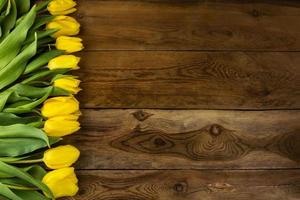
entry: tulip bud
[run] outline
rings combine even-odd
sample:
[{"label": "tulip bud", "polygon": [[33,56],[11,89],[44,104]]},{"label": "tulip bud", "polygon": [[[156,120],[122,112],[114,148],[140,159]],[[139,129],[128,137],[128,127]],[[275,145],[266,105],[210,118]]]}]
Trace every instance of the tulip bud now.
[{"label": "tulip bud", "polygon": [[41,107],[41,112],[43,116],[48,118],[53,117],[72,114],[80,112],[79,111],[79,103],[76,98],[75,98],[72,96],[61,96],[59,97],[54,97],[49,99],[45,101],[42,108]]},{"label": "tulip bud", "polygon": [[53,0],[48,4],[47,8],[49,12],[53,15],[66,15],[72,13],[76,11],[76,8],[73,8],[76,6],[76,2],[72,0]]},{"label": "tulip bud", "polygon": [[79,33],[80,25],[73,17],[67,16],[56,16],[52,21],[47,24],[46,29],[58,29],[58,31],[53,34],[54,37],[63,36],[61,35],[68,36],[76,35]]},{"label": "tulip bud", "polygon": [[60,36],[56,39],[56,43],[55,45],[58,50],[63,50],[67,53],[71,53],[80,51],[84,48],[82,43],[82,39],[77,37]]},{"label": "tulip bud", "polygon": [[53,148],[52,148],[44,152],[44,155],[43,160],[47,167],[51,168],[52,169],[58,169],[62,168],[69,167],[78,160],[80,153],[80,151],[75,147],[71,145],[62,145],[64,146],[60,146]]},{"label": "tulip bud", "polygon": [[72,134],[80,129],[80,123],[77,121],[79,116],[74,114],[75,115],[68,115],[53,117],[46,120],[44,126],[44,130],[48,136],[59,137],[61,137]]},{"label": "tulip bud", "polygon": [[48,68],[51,70],[66,68],[69,69],[79,69],[78,64],[80,60],[80,58],[73,55],[60,55],[62,56],[58,56],[52,59],[48,62]]},{"label": "tulip bud", "polygon": [[65,168],[54,170],[49,172],[43,177],[42,181],[52,192],[55,198],[71,196],[75,196],[79,189],[77,184],[78,180],[74,171],[74,167],[67,167],[69,168]]},{"label": "tulip bud", "polygon": [[72,76],[64,76],[60,78],[54,80],[54,86],[65,90],[70,92],[72,94],[77,94],[81,89],[79,88],[80,82],[81,81],[77,79]]}]

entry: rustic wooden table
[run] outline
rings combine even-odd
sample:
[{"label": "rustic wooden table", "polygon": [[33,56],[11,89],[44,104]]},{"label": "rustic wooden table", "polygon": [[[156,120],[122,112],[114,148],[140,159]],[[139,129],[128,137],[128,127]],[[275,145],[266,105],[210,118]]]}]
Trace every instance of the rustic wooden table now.
[{"label": "rustic wooden table", "polygon": [[68,199],[87,200],[268,200],[300,200],[300,28],[300,2],[279,0],[242,1],[208,0],[128,0],[124,1],[102,0],[79,0],[79,8],[76,15],[82,26],[82,34],[86,48],[82,55],[81,70],[76,73],[81,77],[83,90],[80,96],[83,114],[81,131],[66,140],[75,144],[82,150],[82,158],[77,166],[80,179],[81,189],[78,196]]}]

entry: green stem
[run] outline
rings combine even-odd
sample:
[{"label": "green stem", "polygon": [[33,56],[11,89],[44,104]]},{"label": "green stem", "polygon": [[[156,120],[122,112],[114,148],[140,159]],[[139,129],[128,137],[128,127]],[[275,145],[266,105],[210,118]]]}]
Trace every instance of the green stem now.
[{"label": "green stem", "polygon": [[19,164],[25,164],[38,163],[43,162],[43,158],[39,158],[41,159],[34,159],[28,160],[24,160],[12,161],[8,163]]},{"label": "green stem", "polygon": [[22,190],[39,190],[36,188],[23,186],[19,186],[7,184],[1,183],[11,189]]}]

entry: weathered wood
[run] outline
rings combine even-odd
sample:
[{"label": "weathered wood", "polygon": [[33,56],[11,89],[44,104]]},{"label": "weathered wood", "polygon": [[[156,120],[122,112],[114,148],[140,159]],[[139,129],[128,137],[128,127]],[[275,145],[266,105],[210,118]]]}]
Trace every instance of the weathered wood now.
[{"label": "weathered wood", "polygon": [[287,0],[277,0],[247,1],[243,3],[239,1],[205,1],[199,0],[183,1],[179,0],[165,1],[151,1],[147,0],[141,1],[133,0],[121,1],[79,0],[79,10],[77,13],[77,17],[82,25],[82,35],[86,44],[86,49],[91,50],[121,50],[229,50],[268,50],[291,51],[300,50],[300,5],[299,1]]},{"label": "weathered wood", "polygon": [[82,86],[84,90],[80,94],[80,99],[84,108],[173,108],[228,109],[290,109],[300,108],[300,53],[278,53],[272,52],[268,53],[240,52],[170,52],[162,51],[156,52],[113,51],[109,52],[86,52],[81,54],[82,58],[81,69],[77,73],[83,81]]},{"label": "weathered wood", "polygon": [[82,130],[78,133],[65,138],[65,142],[76,145],[81,151],[81,159],[77,165],[80,181],[80,191],[78,196],[68,199],[103,200],[247,200],[293,200],[300,199],[300,126],[299,122],[300,110],[264,111],[178,110],[139,110],[135,108],[181,109],[229,109],[252,110],[279,109],[300,109],[300,53],[291,51],[300,51],[300,2],[291,0],[233,1],[167,0],[163,1],[151,0],[106,1],[102,0],[79,0],[79,10],[77,16],[82,25],[81,35],[85,42],[86,52],[80,53],[83,58],[80,71],[76,72],[83,81],[80,97],[82,108],[134,108],[127,110],[105,110],[83,109]]},{"label": "weathered wood", "polygon": [[83,171],[79,172],[80,182],[80,191],[78,196],[68,199],[76,200],[154,200],[224,200],[295,200],[300,199],[300,170],[271,170],[267,171],[263,170],[236,170],[232,171],[224,170],[218,170],[214,171],[208,170],[201,171],[191,170],[181,170],[137,171],[130,170],[126,171],[104,170],[91,170],[89,171]]},{"label": "weathered wood", "polygon": [[177,110],[94,110],[83,110],[82,130],[78,133],[66,138],[66,143],[75,144],[81,151],[81,159],[77,166],[80,169],[218,169],[222,168],[233,169],[291,168],[300,168],[300,126],[299,121],[300,111],[243,111]]}]

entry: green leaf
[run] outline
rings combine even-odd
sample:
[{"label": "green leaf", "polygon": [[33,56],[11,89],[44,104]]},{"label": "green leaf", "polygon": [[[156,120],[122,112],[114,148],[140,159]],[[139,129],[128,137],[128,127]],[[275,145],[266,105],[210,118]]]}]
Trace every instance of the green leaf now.
[{"label": "green leaf", "polygon": [[5,4],[3,6],[7,5],[6,6],[6,10],[1,13],[1,22],[2,22],[4,18],[8,15],[9,15],[11,7],[11,2],[8,0],[7,0]]},{"label": "green leaf", "polygon": [[[0,161],[2,161],[6,163],[14,163],[21,160],[29,158],[31,155],[27,156],[17,157],[0,157]],[[0,178],[11,178],[11,177],[6,175],[0,174]]]},{"label": "green leaf", "polygon": [[[44,169],[38,165],[33,165],[31,166],[27,166],[29,167],[22,168],[22,170],[28,172],[30,175],[38,173],[41,175],[38,175],[39,177],[47,172]],[[6,158],[1,158],[1,160],[0,161],[5,162],[9,164],[7,161],[11,161],[10,162],[19,160],[24,158],[24,159],[29,157],[31,156],[23,156],[25,157],[14,158],[10,158],[4,159]],[[15,176],[9,175],[0,171],[0,179],[14,178],[13,177]],[[39,168],[38,167],[43,169],[36,169]],[[39,180],[42,180],[40,177]],[[36,171],[41,171],[39,172]],[[35,176],[37,175],[33,175],[34,176]]]},{"label": "green leaf", "polygon": [[12,157],[21,156],[26,154],[31,153],[39,149],[47,147],[47,144],[43,141],[39,139],[29,138],[9,138],[5,139],[0,139],[0,145],[1,149],[0,156],[5,157]]},{"label": "green leaf", "polygon": [[0,12],[1,12],[7,2],[7,0],[0,0]]},{"label": "green leaf", "polygon": [[37,12],[41,11],[46,8],[51,0],[43,0],[45,1],[41,1],[38,3],[36,8]]},{"label": "green leaf", "polygon": [[39,28],[46,24],[54,19],[54,16],[50,15],[41,15],[37,17],[34,24],[33,25],[29,31],[29,33],[27,34],[31,35],[33,33]]},{"label": "green leaf", "polygon": [[0,162],[0,171],[9,175],[17,177],[26,181],[37,187],[42,190],[45,194],[53,199],[54,199],[54,197],[52,193],[48,187],[39,180],[33,178],[31,175],[24,171],[13,166],[7,164],[1,161]]},{"label": "green leaf", "polygon": [[24,200],[48,200],[50,199],[46,197],[40,193],[36,191],[31,191],[17,190],[13,190],[15,194],[16,194],[22,198]]},{"label": "green leaf", "polygon": [[10,177],[12,178],[0,178],[0,183],[2,183],[7,186],[11,189],[24,190],[37,190],[37,188],[36,187],[29,184],[25,181],[15,177]]},{"label": "green leaf", "polygon": [[[6,185],[8,185],[21,188],[24,187],[25,190],[25,188],[32,189],[36,189],[35,186],[34,186],[26,181],[15,177],[7,177],[9,176],[2,178],[0,176],[0,182]],[[34,179],[42,181],[43,178],[46,174],[46,172],[41,166],[37,165],[31,165],[31,166],[21,169],[31,175]]]},{"label": "green leaf", "polygon": [[[7,86],[16,80],[22,74],[25,69],[26,64],[29,59],[33,56],[35,55],[37,46],[37,40],[36,40],[32,43],[25,49],[19,54],[5,67],[1,69],[0,70],[0,90]],[[1,58],[0,61],[2,60]],[[1,48],[0,50],[1,52]]]},{"label": "green leaf", "polygon": [[30,84],[35,81],[46,77],[52,74],[53,72],[49,70],[42,70],[44,71],[39,71],[28,75],[26,79],[21,82],[23,84]]},{"label": "green leaf", "polygon": [[[37,39],[39,40],[48,36],[53,35],[56,31],[57,33],[58,29],[51,29],[43,31],[39,31],[35,32],[37,33]],[[31,33],[33,34],[29,35],[27,39],[25,40],[24,45],[25,45],[32,42],[33,40],[34,42],[35,37],[35,33]]]},{"label": "green leaf", "polygon": [[34,5],[31,10],[26,15],[17,26],[0,44],[0,58],[1,56],[0,63],[0,70],[2,69],[16,57],[20,50],[22,46],[22,44],[26,38],[28,30],[32,25],[35,19],[36,15],[36,9]]},{"label": "green leaf", "polygon": [[45,48],[49,49],[52,47],[49,45],[55,43],[55,39],[51,37],[47,36],[49,37],[45,37],[43,38],[38,40],[38,46],[40,51],[42,48],[43,47],[47,47]]},{"label": "green leaf", "polygon": [[5,157],[5,156],[12,157],[20,156],[25,154],[30,153],[38,149],[48,146],[50,146],[49,140],[47,136],[42,130],[28,125],[20,124],[13,124],[15,125],[4,126],[0,126],[0,156]]},{"label": "green leaf", "polygon": [[6,16],[1,23],[2,33],[1,41],[8,35],[10,31],[15,25],[17,18],[17,10],[15,0],[9,0],[9,3],[11,3],[11,6],[9,15]]},{"label": "green leaf", "polygon": [[1,183],[0,184],[0,194],[5,197],[12,200],[24,200],[18,196],[14,193],[5,185]]},{"label": "green leaf", "polygon": [[58,74],[63,74],[68,72],[69,71],[71,70],[67,69],[58,69],[54,70],[44,69],[46,70],[34,72],[27,75],[25,76],[29,77],[22,81],[23,84],[31,84],[35,81],[42,79],[51,79]]},{"label": "green leaf", "polygon": [[45,101],[50,95],[52,93],[53,87],[49,87],[48,86],[47,91],[44,96],[35,101],[26,103],[22,105],[16,106],[8,106],[2,111],[4,112],[13,113],[17,114],[24,113],[32,112],[33,109]]},{"label": "green leaf", "polygon": [[30,0],[15,0],[17,6],[18,16],[20,16],[28,12],[30,8]]},{"label": "green leaf", "polygon": [[[43,153],[44,149],[39,149],[42,151],[39,151],[36,153],[24,156],[12,157],[0,157],[0,161],[2,161],[8,163],[26,163],[27,158],[28,159],[32,160],[33,159],[40,159],[43,155]],[[63,138],[55,137],[49,137],[49,142],[51,146],[61,141],[62,139]],[[11,178],[6,176],[0,173],[0,178]],[[27,171],[27,168],[23,168],[26,169]]]},{"label": "green leaf", "polygon": [[47,87],[36,87],[24,84],[18,84],[11,88],[15,91],[14,92],[21,96],[23,96],[31,98],[38,98],[42,97],[46,94],[48,93],[49,89],[53,89],[52,88],[51,86]]},{"label": "green leaf", "polygon": [[16,124],[28,124],[36,122],[42,122],[42,120],[43,120],[41,116],[30,116],[20,117],[14,114],[10,113],[8,113],[0,112],[0,126],[6,126]]},{"label": "green leaf", "polygon": [[7,101],[7,103],[14,103],[18,101],[29,101],[31,100],[27,97],[23,97],[19,95],[15,92],[13,92],[9,97]]},{"label": "green leaf", "polygon": [[27,125],[21,124],[13,124],[15,125],[4,126],[0,126],[0,139],[17,138],[33,138],[42,140],[47,144],[49,144],[48,138],[44,132],[39,129]]},{"label": "green leaf", "polygon": [[52,59],[56,57],[64,54],[64,51],[56,50],[53,50],[46,52],[40,55],[28,64],[25,69],[24,74],[27,74],[35,70],[40,68],[40,67],[44,66]]},{"label": "green leaf", "polygon": [[26,171],[33,177],[38,180],[42,180],[44,176],[45,176],[47,172],[42,167],[38,165],[33,165],[24,169]]},{"label": "green leaf", "polygon": [[10,96],[13,92],[14,91],[9,89],[1,93],[0,94],[0,113],[4,108],[6,103]]}]

